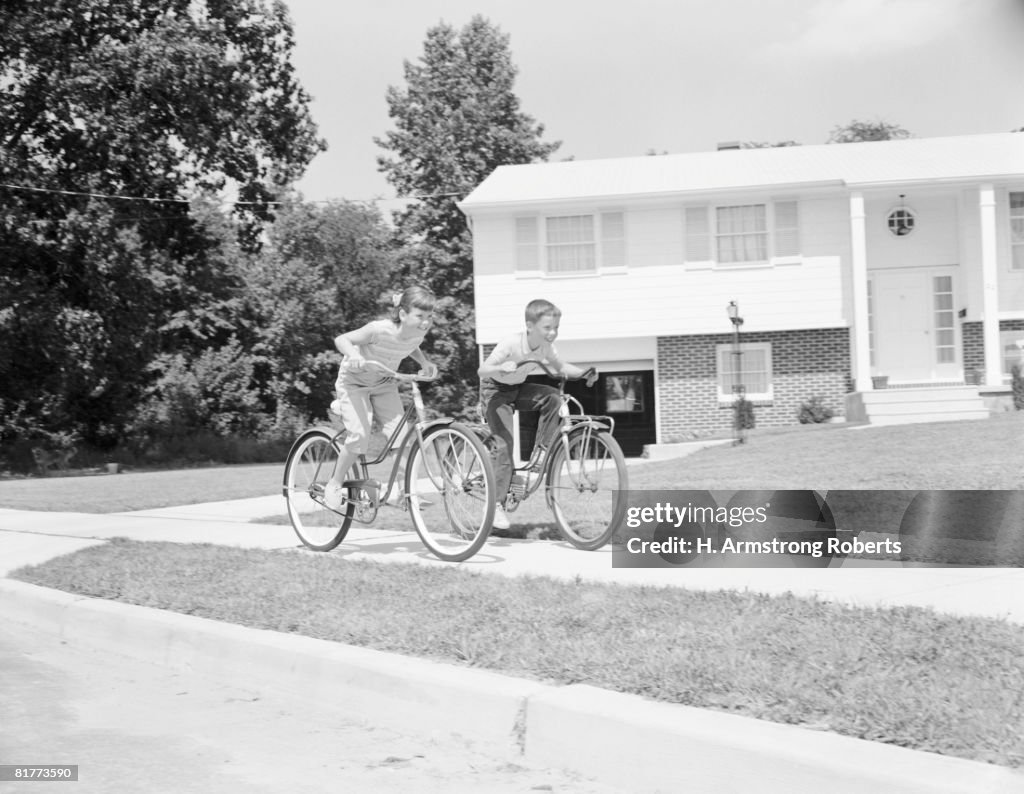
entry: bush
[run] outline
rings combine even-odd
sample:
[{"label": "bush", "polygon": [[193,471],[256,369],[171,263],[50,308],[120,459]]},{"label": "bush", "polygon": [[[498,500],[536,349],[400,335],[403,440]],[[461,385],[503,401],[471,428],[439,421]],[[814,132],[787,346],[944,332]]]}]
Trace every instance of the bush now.
[{"label": "bush", "polygon": [[1013,365],[1011,369],[1011,380],[1013,405],[1016,410],[1024,410],[1024,374],[1022,374],[1022,369],[1020,365]]},{"label": "bush", "polygon": [[755,427],[754,404],[741,395],[733,404],[733,426],[734,430],[749,430]]},{"label": "bush", "polygon": [[819,396],[812,396],[809,400],[801,404],[798,414],[800,424],[821,423],[826,422],[835,416],[836,412],[830,407],[824,404],[823,398]]}]

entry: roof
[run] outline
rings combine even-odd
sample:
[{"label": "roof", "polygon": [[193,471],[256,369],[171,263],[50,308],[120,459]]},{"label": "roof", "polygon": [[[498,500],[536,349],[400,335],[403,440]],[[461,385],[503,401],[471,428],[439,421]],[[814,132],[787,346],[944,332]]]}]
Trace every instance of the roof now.
[{"label": "roof", "polygon": [[1024,175],[1024,132],[838,144],[713,151],[653,156],[499,166],[459,206],[465,211],[509,204],[617,197],[650,197],[762,187],[841,185],[853,188],[926,181],[948,181],[987,180]]}]

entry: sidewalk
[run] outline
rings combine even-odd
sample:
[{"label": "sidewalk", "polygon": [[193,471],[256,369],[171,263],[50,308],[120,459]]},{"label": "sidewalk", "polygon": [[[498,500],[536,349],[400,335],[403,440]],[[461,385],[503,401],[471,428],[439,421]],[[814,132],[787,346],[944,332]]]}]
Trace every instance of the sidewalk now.
[{"label": "sidewalk", "polygon": [[[610,549],[582,553],[564,542],[521,540],[491,537],[478,555],[459,565],[472,570],[509,576],[540,575],[562,579],[650,586],[673,586],[701,590],[748,590],[773,595],[788,594],[872,607],[918,606],[950,614],[986,617],[1024,623],[1024,568],[920,568],[891,563],[886,568],[867,567],[855,560],[845,560],[841,567],[817,569],[741,568],[690,569],[612,568]],[[116,514],[46,513],[0,509],[0,576],[22,565],[35,564],[114,537],[186,543],[202,543],[264,549],[301,548],[291,526],[249,523],[253,519],[284,513],[282,496],[264,497]],[[350,559],[370,559],[380,562],[451,566],[427,552],[414,531],[394,532],[354,526],[334,554]]]},{"label": "sidewalk", "polygon": [[[630,791],[677,790],[684,778],[690,791],[834,792],[1024,792],[1024,774],[1007,769],[731,715],[658,703],[582,685],[555,686],[300,637],[238,627],[199,618],[75,596],[0,579],[0,610],[11,619],[75,642],[206,675],[249,679],[254,686],[286,687],[298,698],[315,698],[327,691],[389,728],[448,732],[510,757],[570,768]],[[817,569],[612,569],[610,550],[583,553],[565,543],[494,538],[462,568],[506,576],[537,575],[592,582],[787,593],[873,607],[920,606],[951,614],[984,616],[1024,623],[1024,569],[865,567]],[[290,526],[248,523],[252,518],[283,514],[283,498],[276,496],[120,514],[42,513],[0,509],[0,575],[116,537],[285,550],[300,547]],[[449,566],[430,555],[414,532],[391,532],[355,527],[334,554],[354,560]]]}]

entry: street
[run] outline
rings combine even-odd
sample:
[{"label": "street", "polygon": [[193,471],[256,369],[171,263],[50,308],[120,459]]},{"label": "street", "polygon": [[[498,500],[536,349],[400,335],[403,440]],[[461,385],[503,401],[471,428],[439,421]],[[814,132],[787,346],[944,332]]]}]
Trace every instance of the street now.
[{"label": "street", "polygon": [[438,739],[409,737],[367,726],[331,704],[328,691],[320,708],[295,707],[276,694],[232,687],[105,653],[75,647],[9,622],[0,641],[0,713],[4,714],[0,743],[0,764],[78,764],[79,781],[0,782],[0,792],[116,793],[133,791],[210,794],[358,791],[389,792],[517,792],[544,791],[607,794],[613,790],[558,771],[539,770],[482,755],[446,738],[440,725]]}]

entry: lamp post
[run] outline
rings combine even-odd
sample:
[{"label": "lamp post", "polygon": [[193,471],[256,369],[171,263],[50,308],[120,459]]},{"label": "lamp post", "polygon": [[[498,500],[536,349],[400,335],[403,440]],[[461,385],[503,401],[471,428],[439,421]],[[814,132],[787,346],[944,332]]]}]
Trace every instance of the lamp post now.
[{"label": "lamp post", "polygon": [[744,399],[745,393],[742,376],[742,352],[740,346],[740,329],[744,321],[740,315],[737,303],[733,300],[728,303],[727,310],[729,319],[733,326],[733,351],[734,361],[732,390],[735,396],[733,421],[734,427],[734,444],[742,444],[745,440],[745,418],[741,410],[741,403]]}]

